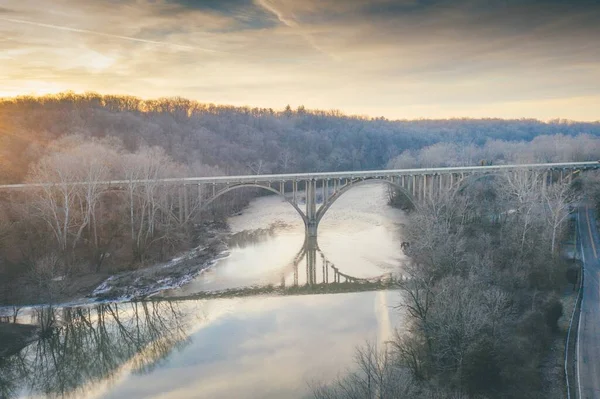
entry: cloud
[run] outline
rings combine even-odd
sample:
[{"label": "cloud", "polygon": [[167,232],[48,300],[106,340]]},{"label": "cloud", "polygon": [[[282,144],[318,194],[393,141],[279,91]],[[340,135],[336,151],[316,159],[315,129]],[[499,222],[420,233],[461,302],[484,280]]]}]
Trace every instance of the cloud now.
[{"label": "cloud", "polygon": [[216,53],[220,51],[205,49],[191,46],[168,42],[144,39],[133,37],[100,32],[84,29],[71,28],[71,27],[56,25],[18,19],[6,18],[0,17],[1,22],[2,21],[13,23],[31,25],[39,27],[59,30],[77,33],[90,34],[104,37],[113,38],[148,44],[171,47],[173,48],[187,50],[198,50]]},{"label": "cloud", "polygon": [[257,0],[257,3],[266,10],[274,14],[283,24],[297,32],[300,36],[304,38],[308,44],[316,50],[335,60],[339,60],[338,57],[322,48],[318,43],[310,32],[306,30],[297,22],[292,14],[287,14],[285,10],[279,8],[275,5],[273,0]]},{"label": "cloud", "polygon": [[221,15],[230,18],[233,23],[224,31],[231,30],[264,29],[274,27],[276,23],[271,16],[270,13],[265,11],[262,7],[258,6],[251,0],[169,0],[168,3],[181,6],[180,10],[202,12],[214,15]]},{"label": "cloud", "polygon": [[466,116],[487,111],[490,116],[514,115],[518,108],[512,105],[520,100],[527,104],[525,116],[547,116],[549,111],[534,108],[537,103],[554,113],[558,99],[565,99],[567,113],[581,117],[584,108],[590,120],[598,118],[582,100],[600,91],[600,23],[600,5],[588,0],[563,1],[505,0],[499,3],[480,0],[376,0],[368,2],[359,0],[125,0],[120,2],[101,0],[55,0],[47,12],[40,9],[37,0],[4,0],[11,13],[0,13],[0,74],[5,91],[36,87],[121,92],[149,97],[179,95],[206,101],[273,107],[289,104],[393,117],[433,116],[456,112]]}]

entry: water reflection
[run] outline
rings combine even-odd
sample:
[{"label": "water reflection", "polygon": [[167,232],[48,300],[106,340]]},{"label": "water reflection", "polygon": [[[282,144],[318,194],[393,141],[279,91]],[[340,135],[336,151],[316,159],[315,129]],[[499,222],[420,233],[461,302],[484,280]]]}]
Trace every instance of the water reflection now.
[{"label": "water reflection", "polygon": [[[113,399],[120,398],[257,398],[264,399],[303,397],[310,379],[332,379],[351,364],[355,346],[375,337],[381,344],[390,338],[392,326],[401,324],[399,316],[388,309],[397,303],[397,294],[391,291],[361,292],[336,295],[293,296],[289,294],[348,292],[383,288],[377,277],[399,271],[403,257],[400,243],[402,213],[386,206],[386,192],[380,187],[359,186],[348,192],[329,210],[320,227],[318,243],[304,243],[304,226],[293,208],[276,197],[262,197],[251,203],[246,211],[228,220],[233,233],[229,245],[231,254],[188,285],[170,294],[178,296],[210,292],[215,296],[247,296],[238,298],[181,301],[177,298],[153,302],[46,311],[29,322],[52,326],[47,338],[0,362],[0,397],[76,397]],[[270,290],[282,296],[254,296]]]},{"label": "water reflection", "polygon": [[[290,263],[293,269],[293,273],[290,281],[286,281],[286,270],[283,270],[281,280],[281,287],[291,284],[292,286],[307,285],[347,283],[364,283],[376,281],[380,281],[386,277],[391,276],[391,273],[381,274],[376,275],[369,278],[352,276],[341,271],[333,262],[329,260],[324,252],[320,249],[317,239],[313,237],[309,237],[305,241],[301,249]],[[305,279],[301,282],[299,270],[303,263],[305,267]]]},{"label": "water reflection", "polygon": [[265,242],[275,237],[278,233],[292,228],[293,227],[281,221],[272,222],[267,228],[259,228],[252,230],[243,230],[232,234],[228,240],[228,244],[230,248],[243,248]]},{"label": "water reflection", "polygon": [[54,309],[46,308],[33,310],[32,318],[42,329],[42,339],[22,350],[19,354],[0,360],[0,397],[9,398],[23,395],[40,394],[50,397],[80,397],[91,390],[90,385],[110,381],[117,372],[125,368],[135,373],[144,373],[153,370],[173,349],[182,347],[187,341],[187,323],[190,319],[176,302],[143,302],[120,304],[103,304],[95,307]]},{"label": "water reflection", "polygon": [[[24,349],[20,354],[0,360],[0,398],[32,397],[69,398],[141,398],[158,397],[171,399],[204,397],[217,398],[261,398],[302,397],[306,389],[306,382],[318,378],[332,378],[350,363],[355,345],[369,338],[389,339],[391,333],[388,300],[394,294],[388,291],[337,295],[323,295],[212,300],[206,301],[170,301],[118,304],[101,304],[94,308],[40,309],[34,311],[31,319],[48,331],[41,340]],[[353,283],[338,283],[342,286]]]},{"label": "water reflection", "polygon": [[[280,269],[280,277],[277,283],[258,284],[214,290],[208,290],[192,293],[188,293],[183,290],[175,290],[153,297],[160,300],[167,298],[174,300],[190,300],[204,298],[246,297],[264,294],[272,294],[287,295],[345,293],[393,288],[397,280],[403,277],[398,272],[394,274],[390,272],[370,277],[356,277],[343,272],[332,262],[328,259],[324,252],[320,249],[316,238],[307,238],[301,248],[287,265]],[[264,236],[272,234],[271,230],[266,229],[258,234],[252,236],[257,240]]]}]

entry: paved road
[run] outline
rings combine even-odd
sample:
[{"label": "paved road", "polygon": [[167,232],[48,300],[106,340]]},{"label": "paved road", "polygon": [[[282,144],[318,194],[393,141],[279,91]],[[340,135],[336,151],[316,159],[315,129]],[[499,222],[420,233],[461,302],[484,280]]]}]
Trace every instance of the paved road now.
[{"label": "paved road", "polygon": [[578,212],[579,230],[583,252],[583,258],[585,271],[583,297],[578,337],[577,358],[577,377],[579,384],[579,398],[584,399],[600,399],[600,262],[599,258],[600,252],[600,237],[595,222],[595,211],[587,206],[581,206]]}]

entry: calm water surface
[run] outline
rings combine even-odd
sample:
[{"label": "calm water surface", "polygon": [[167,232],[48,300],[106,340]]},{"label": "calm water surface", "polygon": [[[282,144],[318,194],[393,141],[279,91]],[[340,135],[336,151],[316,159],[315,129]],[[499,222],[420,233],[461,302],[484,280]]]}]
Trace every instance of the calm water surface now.
[{"label": "calm water surface", "polygon": [[[194,300],[169,300],[141,303],[108,304],[91,307],[37,311],[30,317],[52,323],[58,327],[52,336],[28,347],[20,354],[0,364],[0,397],[147,398],[293,398],[307,395],[310,381],[332,379],[352,366],[354,348],[367,340],[383,343],[400,323],[398,312],[390,308],[399,302],[398,293],[391,291],[289,296],[264,296]],[[304,247],[304,230],[301,220],[292,207],[277,197],[258,198],[240,215],[229,219],[233,234],[230,244],[230,254],[185,287],[166,294],[179,297],[203,291],[267,285],[302,286],[309,282],[320,284],[332,281],[334,268],[344,275],[354,278],[370,278],[396,272],[401,268],[403,256],[399,248],[403,213],[387,206],[387,189],[377,183],[351,189],[333,205],[321,222],[313,262]]]}]

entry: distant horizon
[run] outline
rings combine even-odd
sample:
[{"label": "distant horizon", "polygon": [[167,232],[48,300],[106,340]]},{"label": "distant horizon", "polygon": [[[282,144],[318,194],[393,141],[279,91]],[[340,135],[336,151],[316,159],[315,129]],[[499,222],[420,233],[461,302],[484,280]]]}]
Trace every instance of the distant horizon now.
[{"label": "distant horizon", "polygon": [[395,120],[495,117],[505,119],[530,118],[545,121],[557,118],[588,122],[600,120],[600,5],[596,0],[505,0],[501,1],[467,0],[127,0],[63,0],[50,3],[41,11],[38,0],[4,0],[0,8],[0,96],[55,93],[65,91],[123,92],[143,98],[182,96],[212,103],[271,107],[275,104],[303,104],[310,109],[336,109],[352,115],[382,116]]},{"label": "distant horizon", "polygon": [[487,116],[477,116],[479,117],[465,116],[433,117],[424,116],[420,117],[391,117],[384,115],[374,115],[351,113],[339,108],[316,108],[308,106],[305,104],[291,104],[272,106],[253,105],[249,104],[220,103],[202,100],[179,95],[167,96],[147,96],[149,97],[123,93],[106,93],[95,91],[83,91],[66,90],[40,94],[32,93],[27,93],[5,96],[0,94],[0,101],[12,100],[20,98],[35,98],[33,99],[73,94],[79,96],[83,96],[87,94],[92,94],[102,96],[131,97],[138,99],[144,102],[162,99],[170,99],[181,98],[199,104],[226,107],[257,109],[270,109],[276,112],[283,112],[288,105],[295,113],[299,107],[304,107],[307,112],[335,112],[340,113],[343,117],[375,120],[381,118],[391,122],[432,121],[475,120],[491,120],[514,121],[524,120],[535,121],[548,124],[553,123],[588,123],[595,124],[600,123],[600,118],[595,120],[589,120],[571,119],[560,117],[556,117],[545,119],[527,116],[515,117]]}]

